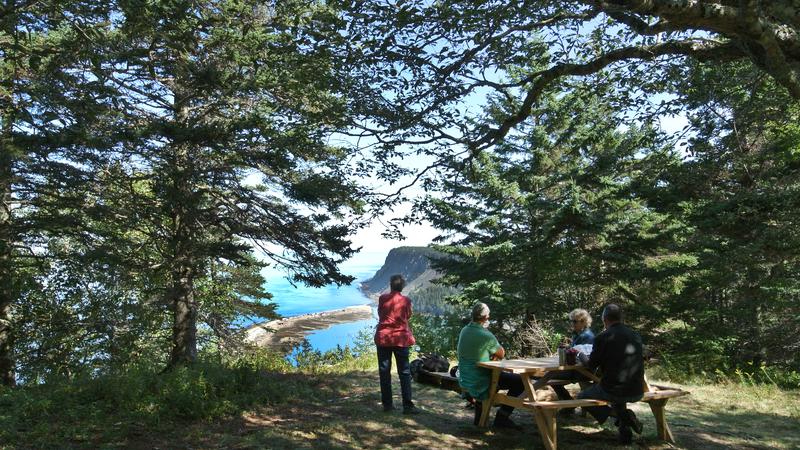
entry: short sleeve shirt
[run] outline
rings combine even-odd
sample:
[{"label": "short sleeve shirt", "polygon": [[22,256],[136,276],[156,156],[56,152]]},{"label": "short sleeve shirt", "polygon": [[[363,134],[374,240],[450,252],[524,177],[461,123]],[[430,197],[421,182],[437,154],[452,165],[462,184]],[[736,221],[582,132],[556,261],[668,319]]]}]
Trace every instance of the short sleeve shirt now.
[{"label": "short sleeve shirt", "polygon": [[379,297],[378,310],[379,322],[376,328],[375,339],[376,345],[382,347],[408,347],[415,344],[415,339],[411,331],[409,324],[409,319],[412,313],[411,302],[409,298],[396,291],[384,294]]},{"label": "short sleeve shirt", "polygon": [[491,356],[499,349],[500,345],[495,336],[479,323],[471,322],[461,330],[458,343],[457,350],[459,365],[459,385],[475,398],[481,400],[488,398],[488,392],[491,379],[491,370],[475,365],[479,362],[489,361]]}]

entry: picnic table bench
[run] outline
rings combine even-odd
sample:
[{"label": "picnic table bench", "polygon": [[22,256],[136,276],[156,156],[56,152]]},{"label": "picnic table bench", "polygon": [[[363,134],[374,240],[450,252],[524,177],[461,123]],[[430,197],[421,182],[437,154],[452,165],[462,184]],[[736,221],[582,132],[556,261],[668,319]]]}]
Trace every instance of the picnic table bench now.
[{"label": "picnic table bench", "polygon": [[[557,450],[557,411],[563,408],[570,408],[609,405],[606,401],[591,399],[561,400],[543,400],[541,394],[542,388],[550,384],[546,373],[554,371],[574,370],[595,382],[599,381],[598,377],[582,366],[559,366],[557,357],[524,360],[507,360],[483,362],[478,364],[493,371],[489,399],[484,402],[479,426],[483,427],[487,425],[491,407],[502,404],[532,410],[535,418],[536,424],[545,446],[549,450]],[[659,438],[674,444],[674,438],[666,421],[664,410],[668,399],[689,394],[689,392],[674,388],[648,384],[645,380],[645,393],[641,401],[649,404],[655,418]],[[502,371],[520,374],[525,390],[519,397],[513,397],[496,391],[499,377]]]}]

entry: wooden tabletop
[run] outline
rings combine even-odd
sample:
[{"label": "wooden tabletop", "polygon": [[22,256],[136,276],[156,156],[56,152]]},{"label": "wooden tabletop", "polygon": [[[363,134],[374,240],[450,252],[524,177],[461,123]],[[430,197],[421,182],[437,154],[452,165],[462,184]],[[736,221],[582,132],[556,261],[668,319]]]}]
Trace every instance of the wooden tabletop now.
[{"label": "wooden tabletop", "polygon": [[542,374],[549,371],[558,370],[575,370],[582,366],[570,365],[559,366],[558,361],[558,356],[528,359],[513,359],[494,361],[481,362],[476,365],[495,370],[499,369],[508,372],[522,374],[522,373],[537,374]]}]

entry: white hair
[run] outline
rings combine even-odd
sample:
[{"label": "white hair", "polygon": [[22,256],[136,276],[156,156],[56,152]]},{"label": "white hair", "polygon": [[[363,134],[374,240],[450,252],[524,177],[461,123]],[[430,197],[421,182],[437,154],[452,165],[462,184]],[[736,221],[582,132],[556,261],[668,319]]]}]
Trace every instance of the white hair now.
[{"label": "white hair", "polygon": [[472,309],[472,321],[478,321],[484,319],[488,317],[490,312],[489,308],[486,304],[481,302],[477,302]]}]

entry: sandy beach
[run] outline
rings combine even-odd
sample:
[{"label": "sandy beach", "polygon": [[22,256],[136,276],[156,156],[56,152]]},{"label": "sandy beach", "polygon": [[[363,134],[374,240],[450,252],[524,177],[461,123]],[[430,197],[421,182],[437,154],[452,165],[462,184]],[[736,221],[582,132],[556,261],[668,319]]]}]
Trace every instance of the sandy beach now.
[{"label": "sandy beach", "polygon": [[372,308],[368,305],[361,305],[341,309],[300,315],[256,324],[246,329],[245,340],[259,346],[265,346],[287,351],[300,342],[310,332],[328,328],[333,325],[368,319],[372,317]]}]

